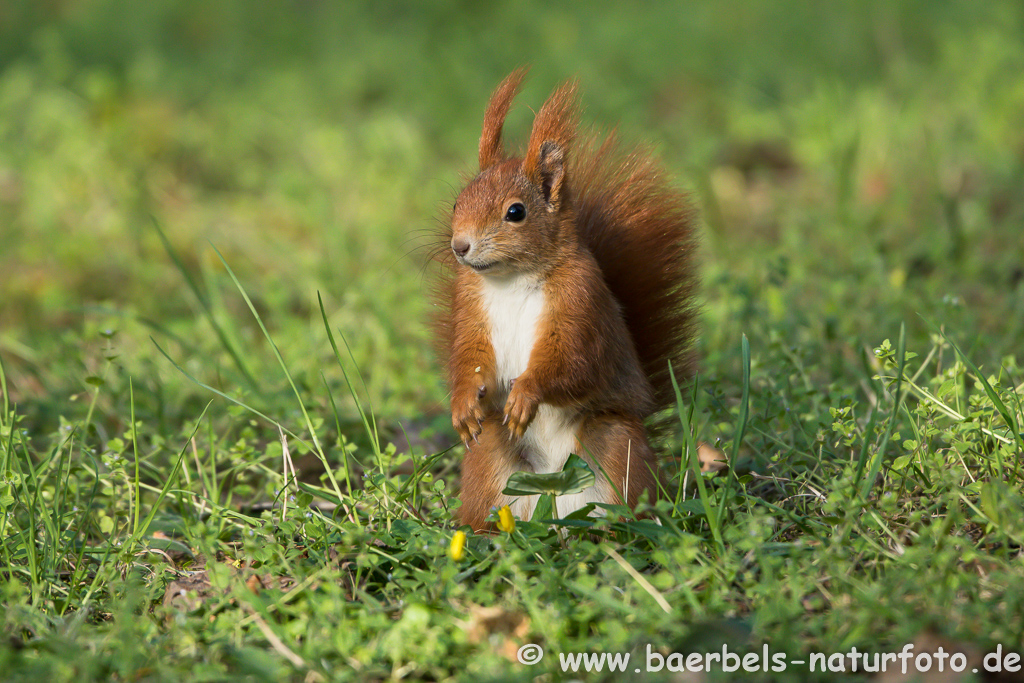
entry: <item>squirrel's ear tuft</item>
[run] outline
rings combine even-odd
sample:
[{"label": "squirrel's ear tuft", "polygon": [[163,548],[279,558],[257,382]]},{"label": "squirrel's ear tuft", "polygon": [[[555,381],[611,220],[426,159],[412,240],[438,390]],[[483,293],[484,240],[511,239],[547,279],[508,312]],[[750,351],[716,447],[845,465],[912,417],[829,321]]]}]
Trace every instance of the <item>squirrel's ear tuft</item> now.
[{"label": "squirrel's ear tuft", "polygon": [[561,205],[562,192],[565,175],[565,150],[559,143],[549,140],[541,144],[537,166],[538,183],[543,194],[547,210],[553,212],[558,211]]},{"label": "squirrel's ear tuft", "polygon": [[485,114],[479,146],[479,170],[483,171],[506,158],[502,140],[502,130],[505,119],[526,75],[528,67],[521,67],[509,74],[498,86],[491,97]]},{"label": "squirrel's ear tuft", "polygon": [[561,86],[548,98],[535,117],[523,167],[526,176],[542,189],[549,210],[557,210],[560,206],[565,175],[566,157],[576,129],[578,114],[576,82],[570,81]]}]

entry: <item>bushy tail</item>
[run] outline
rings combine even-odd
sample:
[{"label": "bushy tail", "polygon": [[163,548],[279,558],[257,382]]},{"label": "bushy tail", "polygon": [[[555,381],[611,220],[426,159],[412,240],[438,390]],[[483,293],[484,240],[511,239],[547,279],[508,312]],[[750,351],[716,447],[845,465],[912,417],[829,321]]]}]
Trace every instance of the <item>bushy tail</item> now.
[{"label": "bushy tail", "polygon": [[694,297],[698,285],[694,212],[684,194],[668,185],[665,171],[645,149],[623,150],[612,134],[600,143],[595,139],[580,139],[576,146],[574,168],[569,175],[575,191],[575,203],[580,236],[598,261],[611,291],[623,307],[625,318],[645,371],[653,384],[658,411],[676,404],[668,368],[669,360],[679,382],[693,373],[692,343],[696,333],[696,309]]}]

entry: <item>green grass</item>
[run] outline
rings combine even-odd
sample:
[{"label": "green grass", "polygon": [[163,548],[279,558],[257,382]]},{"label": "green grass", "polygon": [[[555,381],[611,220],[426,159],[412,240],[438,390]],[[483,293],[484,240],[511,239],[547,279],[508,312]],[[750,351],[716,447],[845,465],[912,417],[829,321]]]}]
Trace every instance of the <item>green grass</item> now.
[{"label": "green grass", "polygon": [[[557,673],[558,653],[631,652],[631,670],[651,652],[823,652],[964,651],[973,667],[994,647],[1024,654],[1024,372],[1019,366],[1024,340],[1024,13],[1017,2],[846,2],[800,5],[748,1],[729,5],[509,5],[240,2],[16,2],[0,6],[0,632],[0,678],[7,680],[528,680]],[[569,520],[557,531],[528,520],[495,537],[470,534],[463,560],[450,558],[460,452],[427,332],[424,259],[439,213],[473,165],[482,107],[499,78],[524,61],[534,68],[508,131],[521,140],[533,109],[561,78],[580,77],[587,120],[653,146],[701,210],[703,291],[699,376],[680,379],[678,428],[661,447],[674,477],[652,523],[615,508],[602,521]],[[704,441],[731,456],[731,469],[695,478],[697,443]],[[782,672],[712,674],[711,680],[809,680],[805,666]],[[547,655],[534,667],[514,661],[525,643],[541,644]],[[594,671],[581,680],[617,679]]]}]

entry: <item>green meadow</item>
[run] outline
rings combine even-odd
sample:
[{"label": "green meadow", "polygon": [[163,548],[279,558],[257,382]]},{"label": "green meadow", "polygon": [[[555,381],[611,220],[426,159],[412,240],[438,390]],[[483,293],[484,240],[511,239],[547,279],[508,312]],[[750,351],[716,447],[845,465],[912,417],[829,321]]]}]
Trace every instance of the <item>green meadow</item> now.
[{"label": "green meadow", "polygon": [[[669,3],[435,3],[206,0],[7,0],[0,13],[0,681],[218,681],[555,680],[744,681],[913,680],[914,665],[932,667],[919,680],[1017,680],[1024,650],[1024,82],[1024,5],[1012,0]],[[671,476],[664,500],[594,520],[518,521],[512,533],[468,534],[461,559],[452,553],[461,454],[428,328],[431,249],[444,239],[441,216],[475,166],[480,122],[490,91],[522,63],[532,72],[505,129],[510,140],[525,141],[533,111],[559,82],[579,78],[586,124],[652,147],[699,212],[701,291],[697,375],[680,378],[679,402],[659,451]],[[728,468],[699,468],[701,442],[728,457]],[[569,662],[577,653],[630,655],[624,674],[611,659]],[[884,673],[869,670],[884,653],[895,653]]]}]

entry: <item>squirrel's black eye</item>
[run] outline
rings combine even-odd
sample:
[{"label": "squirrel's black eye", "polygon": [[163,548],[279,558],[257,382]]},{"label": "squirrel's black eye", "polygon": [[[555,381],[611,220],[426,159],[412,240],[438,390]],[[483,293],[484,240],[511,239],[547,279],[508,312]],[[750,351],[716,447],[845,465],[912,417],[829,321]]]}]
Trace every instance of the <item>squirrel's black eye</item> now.
[{"label": "squirrel's black eye", "polygon": [[511,222],[520,222],[524,220],[526,216],[526,209],[522,203],[517,202],[508,207],[504,220]]}]

